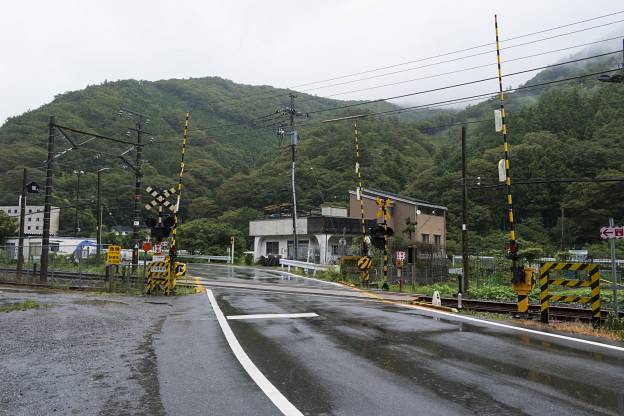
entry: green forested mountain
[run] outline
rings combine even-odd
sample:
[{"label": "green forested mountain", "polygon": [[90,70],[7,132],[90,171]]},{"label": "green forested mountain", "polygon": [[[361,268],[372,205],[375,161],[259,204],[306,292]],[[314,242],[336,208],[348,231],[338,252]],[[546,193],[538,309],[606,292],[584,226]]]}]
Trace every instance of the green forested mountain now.
[{"label": "green forested mountain", "polygon": [[[149,114],[154,141],[146,147],[146,185],[173,185],[177,171],[184,111],[191,112],[191,127],[183,215],[188,236],[208,236],[195,248],[222,247],[229,233],[245,234],[248,219],[256,216],[265,205],[289,201],[290,155],[287,143],[280,144],[274,133],[276,117],[253,120],[288,105],[288,92],[267,87],[244,86],[217,78],[149,82],[119,81],[57,96],[52,103],[8,121],[0,130],[0,140],[8,151],[0,155],[0,175],[3,203],[15,203],[21,166],[31,167],[33,177],[43,183],[47,115],[55,114],[59,123],[121,137],[133,121],[113,117],[118,107],[127,107]],[[496,97],[461,111],[414,113],[409,117],[364,118],[357,122],[362,136],[362,167],[366,187],[378,188],[438,202],[449,206],[449,248],[451,252],[459,237],[460,191],[460,126],[441,127],[468,121],[469,185],[476,185],[479,176],[483,185],[497,183],[497,162],[502,156],[502,139],[493,126],[492,113],[499,106]],[[506,94],[512,173],[514,180],[566,178],[623,177],[624,85],[599,83],[593,77],[580,82],[558,84]],[[598,230],[610,216],[623,219],[624,184],[616,182],[594,183],[515,185],[514,198],[520,238],[527,244],[552,254],[560,245],[562,207],[565,213],[564,246],[568,248],[585,246],[597,240]],[[324,118],[396,108],[388,103],[315,114],[299,130],[297,181],[300,209],[313,208],[324,202],[344,203],[355,182],[352,121],[320,124]],[[502,248],[505,237],[505,190],[501,188],[470,189],[470,222],[472,246],[484,251]],[[101,166],[120,166],[112,159],[89,152],[70,151],[58,158],[55,203],[61,206],[73,206],[76,178],[71,172],[76,168],[91,172]],[[129,224],[133,179],[129,172],[118,169],[105,172],[105,202],[110,211],[105,225]],[[95,174],[83,176],[81,218],[85,234],[93,231],[92,203]],[[296,105],[302,113],[331,108],[346,103],[299,94]],[[571,75],[552,69],[538,74],[527,86]],[[63,211],[63,229],[72,230],[72,210]],[[126,149],[94,144],[94,148],[111,153]],[[594,67],[576,67],[574,74],[596,71]],[[245,124],[214,129],[214,125]],[[59,138],[59,151],[66,147]]]}]

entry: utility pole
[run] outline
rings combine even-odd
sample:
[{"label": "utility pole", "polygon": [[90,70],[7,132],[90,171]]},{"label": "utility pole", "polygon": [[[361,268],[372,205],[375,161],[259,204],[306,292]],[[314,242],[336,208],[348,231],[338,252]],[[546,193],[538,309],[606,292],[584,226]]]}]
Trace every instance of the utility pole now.
[{"label": "utility pole", "polygon": [[293,248],[294,250],[293,259],[297,261],[298,255],[297,226],[297,213],[295,177],[296,167],[296,155],[297,133],[294,127],[294,117],[296,113],[294,103],[295,95],[291,93],[290,96],[290,104],[289,113],[290,117],[289,122],[290,122],[291,144],[291,157],[292,165],[291,174],[292,196],[292,210],[293,232]]},{"label": "utility pole", "polygon": [[19,223],[18,246],[17,260],[16,273],[17,280],[21,279],[22,272],[24,261],[23,248],[24,250],[24,230],[26,207],[26,195],[27,169],[24,167],[23,172],[22,185],[20,197],[20,216]]},{"label": "utility pole", "polygon": [[40,263],[40,282],[43,283],[47,282],[48,262],[51,212],[53,183],[53,165],[54,155],[55,133],[55,117],[50,115],[49,122],[48,155],[47,154],[46,173],[45,200],[44,203],[44,216]]},{"label": "utility pole", "polygon": [[80,176],[85,172],[81,170],[74,170],[73,173],[76,174],[77,178],[77,184],[75,200],[75,213],[74,232],[74,236],[77,237],[80,230],[79,221],[79,203],[80,181]]},{"label": "utility pole", "polygon": [[144,123],[149,124],[149,119],[146,115],[123,108],[117,113],[121,116],[125,114],[130,118],[136,118],[135,128],[129,130],[134,130],[137,135],[136,149],[135,174],[135,189],[133,205],[133,221],[132,225],[133,229],[132,236],[133,243],[132,260],[132,270],[135,271],[138,267],[139,245],[140,207],[140,202],[142,198],[141,189],[143,176],[141,167],[142,163],[142,134],[147,132],[142,129]]},{"label": "utility pole", "polygon": [[462,280],[459,285],[459,293],[467,294],[469,285],[469,266],[468,243],[468,232],[467,228],[468,218],[468,199],[466,177],[467,166],[466,133],[466,127],[462,125],[461,136],[462,162],[462,244],[462,253],[463,267]]},{"label": "utility pole", "polygon": [[564,218],[565,220],[564,213],[564,207],[562,206],[560,207],[561,211],[561,235],[560,250],[563,251],[564,249]]},{"label": "utility pole", "polygon": [[96,265],[100,265],[100,261],[102,242],[102,208],[101,185],[101,172],[105,170],[109,170],[111,168],[102,168],[97,171],[97,189],[96,212],[97,219],[96,236]]}]

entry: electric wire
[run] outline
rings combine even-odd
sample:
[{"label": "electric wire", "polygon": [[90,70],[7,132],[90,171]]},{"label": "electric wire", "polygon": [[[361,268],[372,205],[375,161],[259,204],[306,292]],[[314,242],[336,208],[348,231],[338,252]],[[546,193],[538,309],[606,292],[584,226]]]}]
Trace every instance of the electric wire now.
[{"label": "electric wire", "polygon": [[[288,90],[294,88],[355,76],[391,68],[451,55],[480,48],[495,44],[492,42],[471,47],[418,59],[360,72],[292,86],[281,90]],[[624,10],[577,21],[562,25],[504,39],[500,41],[501,43],[528,37],[568,27],[617,15],[624,13]],[[509,49],[532,44],[600,28],[623,22],[624,19],[614,21],[588,27],[568,32],[509,46],[501,49]],[[267,95],[266,99],[278,97],[285,97],[285,91],[275,94],[272,92],[261,92],[246,95],[244,99],[248,99],[256,96]],[[427,65],[425,67],[453,62],[456,60],[465,59],[476,56],[492,53],[494,51],[488,51],[457,58],[452,60],[443,61]],[[231,101],[242,101],[243,98],[233,97],[207,103],[222,103],[226,100]],[[197,128],[192,131],[205,130],[217,127],[222,128],[227,125],[212,125],[204,128]],[[397,73],[407,71],[403,70],[397,72],[377,75],[376,77],[391,75]],[[350,81],[346,83],[357,82],[371,78],[365,78],[355,81]],[[226,126],[235,126],[242,123],[232,123]],[[421,68],[417,67],[406,70],[411,70]],[[315,89],[324,88],[329,86],[313,88]],[[312,89],[300,91],[302,92],[311,91]]]}]

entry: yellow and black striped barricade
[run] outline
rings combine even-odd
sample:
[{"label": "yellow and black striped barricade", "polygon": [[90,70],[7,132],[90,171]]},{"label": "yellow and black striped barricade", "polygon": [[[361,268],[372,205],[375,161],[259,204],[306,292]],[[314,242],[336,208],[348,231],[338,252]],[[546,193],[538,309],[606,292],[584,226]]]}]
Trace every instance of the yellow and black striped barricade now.
[{"label": "yellow and black striped barricade", "polygon": [[369,270],[372,268],[373,264],[372,258],[369,256],[361,256],[357,262],[357,266],[360,271],[361,275],[361,282],[363,285],[367,285],[369,280]]},{"label": "yellow and black striped barricade", "polygon": [[167,278],[169,274],[169,262],[163,261],[157,261],[148,263],[146,293],[149,294],[158,286],[164,291],[166,287]]},{"label": "yellow and black striped barricade", "polygon": [[[540,265],[540,298],[541,320],[544,324],[549,322],[549,301],[557,302],[591,304],[592,312],[592,323],[594,327],[600,327],[601,321],[600,278],[600,274],[599,265],[594,263],[545,262]],[[569,288],[591,287],[591,296],[561,295],[549,295],[549,285],[563,286]],[[587,271],[589,275],[589,280],[560,278],[554,279],[550,278],[550,271],[572,271],[576,272]]]}]

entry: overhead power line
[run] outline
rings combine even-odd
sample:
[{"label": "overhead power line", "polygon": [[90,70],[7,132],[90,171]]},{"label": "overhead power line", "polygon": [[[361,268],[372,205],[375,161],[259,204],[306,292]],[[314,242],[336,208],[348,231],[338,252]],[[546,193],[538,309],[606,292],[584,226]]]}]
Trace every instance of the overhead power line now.
[{"label": "overhead power line", "polygon": [[[474,46],[444,53],[376,68],[355,73],[338,76],[291,86],[281,90],[289,90],[300,87],[318,84],[375,72],[444,57],[493,45],[493,41]],[[499,42],[507,42],[553,31],[622,14],[624,10],[622,10],[553,27],[504,39]],[[466,59],[490,53],[494,51],[487,51],[479,53],[448,60],[413,68],[408,68],[403,70],[350,81],[343,83],[324,86],[304,90],[301,92],[311,91],[317,89],[357,82],[370,79],[394,74],[451,62],[462,59]],[[509,46],[501,49],[510,49],[537,43],[608,26],[623,22],[624,19],[588,27],[544,38]],[[279,93],[269,92],[260,92],[253,94],[248,94],[243,97],[234,97],[216,101],[208,102],[213,104],[220,103],[227,101],[239,101],[250,98],[263,96],[264,99],[279,97],[285,97],[285,91]],[[226,127],[224,126],[208,126],[202,129],[193,129],[196,130],[204,130],[216,127]]]},{"label": "overhead power line", "polygon": [[[484,82],[499,79],[496,75],[495,77],[491,77],[454,84],[431,89],[423,90],[410,93],[404,94],[372,100],[349,104],[332,108],[322,109],[308,112],[308,114],[315,114],[330,111],[355,107],[365,105],[402,98],[433,92],[445,90]],[[579,62],[615,54],[621,53],[621,50],[617,50],[591,56],[553,64],[532,68],[503,75],[503,77],[508,77],[536,71]]]},{"label": "overhead power line", "polygon": [[[494,42],[489,42],[440,54],[430,56],[413,60],[398,63],[382,67],[373,68],[368,70],[358,72],[306,83],[291,86],[286,89],[297,88],[342,79],[397,67],[456,54],[494,45]],[[535,35],[549,32],[568,27],[617,15],[624,13],[624,10],[615,12],[562,25],[541,30],[500,40],[501,43],[528,37]],[[582,31],[587,30],[621,22],[621,20],[615,22],[584,29]],[[579,33],[577,31],[571,33]]]},{"label": "overhead power line", "polygon": [[[454,104],[461,100],[490,97],[500,92],[496,91],[493,91],[491,92],[464,97],[457,99],[453,99],[441,101],[434,103],[408,107],[392,110],[348,116],[323,121],[320,123],[326,123],[366,117],[391,114],[426,108],[436,105],[445,103],[450,104]],[[620,71],[620,67],[615,69],[605,70],[579,76],[570,77],[556,80],[533,84],[525,86],[507,89],[505,92],[511,92],[532,89],[536,88],[568,81],[579,80],[602,74],[613,72]]]},{"label": "overhead power line", "polygon": [[[424,110],[435,107],[453,105],[464,102],[480,100],[496,95],[499,91],[492,91],[485,93],[479,94],[434,102],[415,106],[406,107],[390,110],[355,115],[326,120],[305,122],[297,124],[298,127],[305,128],[318,126],[322,124],[359,118],[363,118],[383,116],[413,111]],[[600,71],[587,74],[538,83],[509,89],[505,92],[513,92],[529,90],[556,84],[573,81],[581,81],[602,74],[620,71],[619,68]],[[216,135],[209,135],[208,138],[212,139],[247,134],[241,131],[231,132]],[[248,126],[240,126],[250,130],[248,134],[252,134],[257,133],[257,129],[255,130]],[[475,121],[476,122],[485,122],[485,120]]]}]

